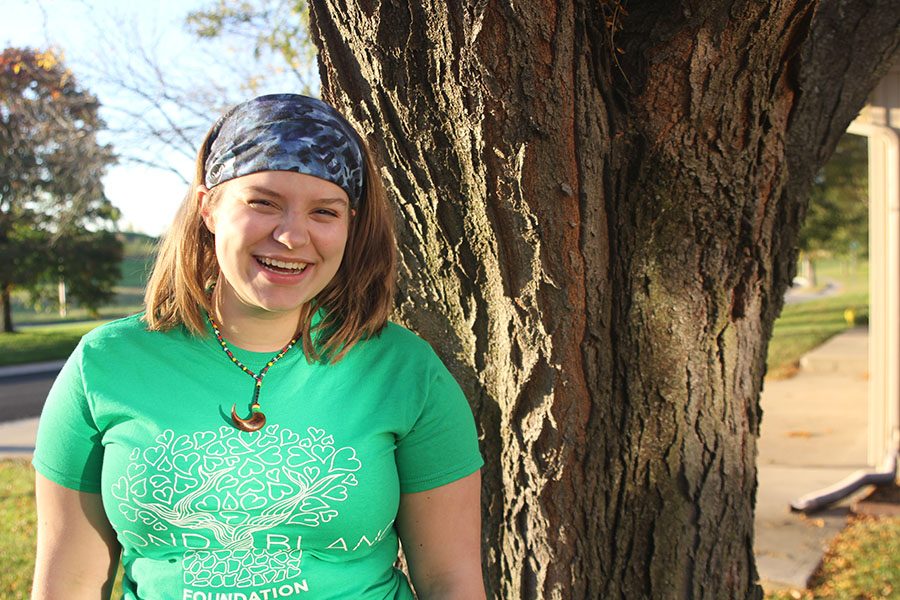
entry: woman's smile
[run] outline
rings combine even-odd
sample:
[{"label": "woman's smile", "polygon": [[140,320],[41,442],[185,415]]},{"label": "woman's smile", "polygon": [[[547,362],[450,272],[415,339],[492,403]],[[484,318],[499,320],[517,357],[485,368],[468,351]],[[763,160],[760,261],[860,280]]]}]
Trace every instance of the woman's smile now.
[{"label": "woman's smile", "polygon": [[310,265],[308,262],[281,260],[268,258],[256,257],[256,260],[263,276],[273,283],[281,285],[290,285],[298,283],[304,278]]},{"label": "woman's smile", "polygon": [[257,256],[256,259],[263,267],[276,273],[297,274],[305,270],[309,263],[294,261],[287,259],[281,259]]}]

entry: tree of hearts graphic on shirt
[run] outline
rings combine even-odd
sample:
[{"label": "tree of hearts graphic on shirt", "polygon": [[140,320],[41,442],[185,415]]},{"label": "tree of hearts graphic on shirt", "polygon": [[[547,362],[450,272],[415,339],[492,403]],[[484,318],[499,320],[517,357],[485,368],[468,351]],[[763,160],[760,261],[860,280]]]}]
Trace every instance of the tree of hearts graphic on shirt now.
[{"label": "tree of hearts graphic on shirt", "polygon": [[321,429],[309,427],[306,437],[277,425],[269,425],[260,432],[248,433],[224,426],[216,430],[177,435],[171,430],[165,430],[155,438],[155,445],[133,450],[125,473],[112,485],[112,494],[119,502],[119,509],[128,520],[160,533],[186,530],[202,530],[214,537],[223,547],[236,550],[253,548],[253,534],[284,524],[315,527],[338,516],[337,505],[345,500],[357,481],[354,473],[362,467],[353,447],[336,447],[334,438]]}]

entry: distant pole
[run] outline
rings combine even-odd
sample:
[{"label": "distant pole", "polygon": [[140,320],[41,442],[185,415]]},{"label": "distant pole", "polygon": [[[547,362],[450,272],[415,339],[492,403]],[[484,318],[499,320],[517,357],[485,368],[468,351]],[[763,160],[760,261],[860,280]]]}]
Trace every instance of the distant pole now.
[{"label": "distant pole", "polygon": [[59,315],[63,318],[67,316],[66,289],[66,285],[64,279],[60,278],[58,284]]}]

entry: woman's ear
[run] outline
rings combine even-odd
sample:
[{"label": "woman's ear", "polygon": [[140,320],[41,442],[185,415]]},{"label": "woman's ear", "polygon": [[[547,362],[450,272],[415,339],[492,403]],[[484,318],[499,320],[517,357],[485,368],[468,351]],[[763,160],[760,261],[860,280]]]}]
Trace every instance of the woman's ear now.
[{"label": "woman's ear", "polygon": [[195,192],[197,196],[197,201],[199,205],[201,217],[210,233],[215,234],[215,221],[212,208],[211,193],[209,189],[204,185],[200,185],[195,188]]}]

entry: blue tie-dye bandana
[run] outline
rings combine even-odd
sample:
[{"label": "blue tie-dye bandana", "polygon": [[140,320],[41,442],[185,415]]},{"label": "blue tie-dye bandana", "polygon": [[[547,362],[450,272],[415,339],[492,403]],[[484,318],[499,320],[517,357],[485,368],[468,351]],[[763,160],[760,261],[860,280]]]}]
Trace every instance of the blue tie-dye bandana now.
[{"label": "blue tie-dye bandana", "polygon": [[222,116],[215,125],[208,157],[205,164],[205,185],[209,188],[226,181],[260,171],[292,171],[318,177],[338,185],[348,194],[351,207],[358,208],[363,192],[364,170],[363,152],[355,132],[347,121],[332,107],[317,99],[295,94],[277,94],[258,97],[235,106]]}]

